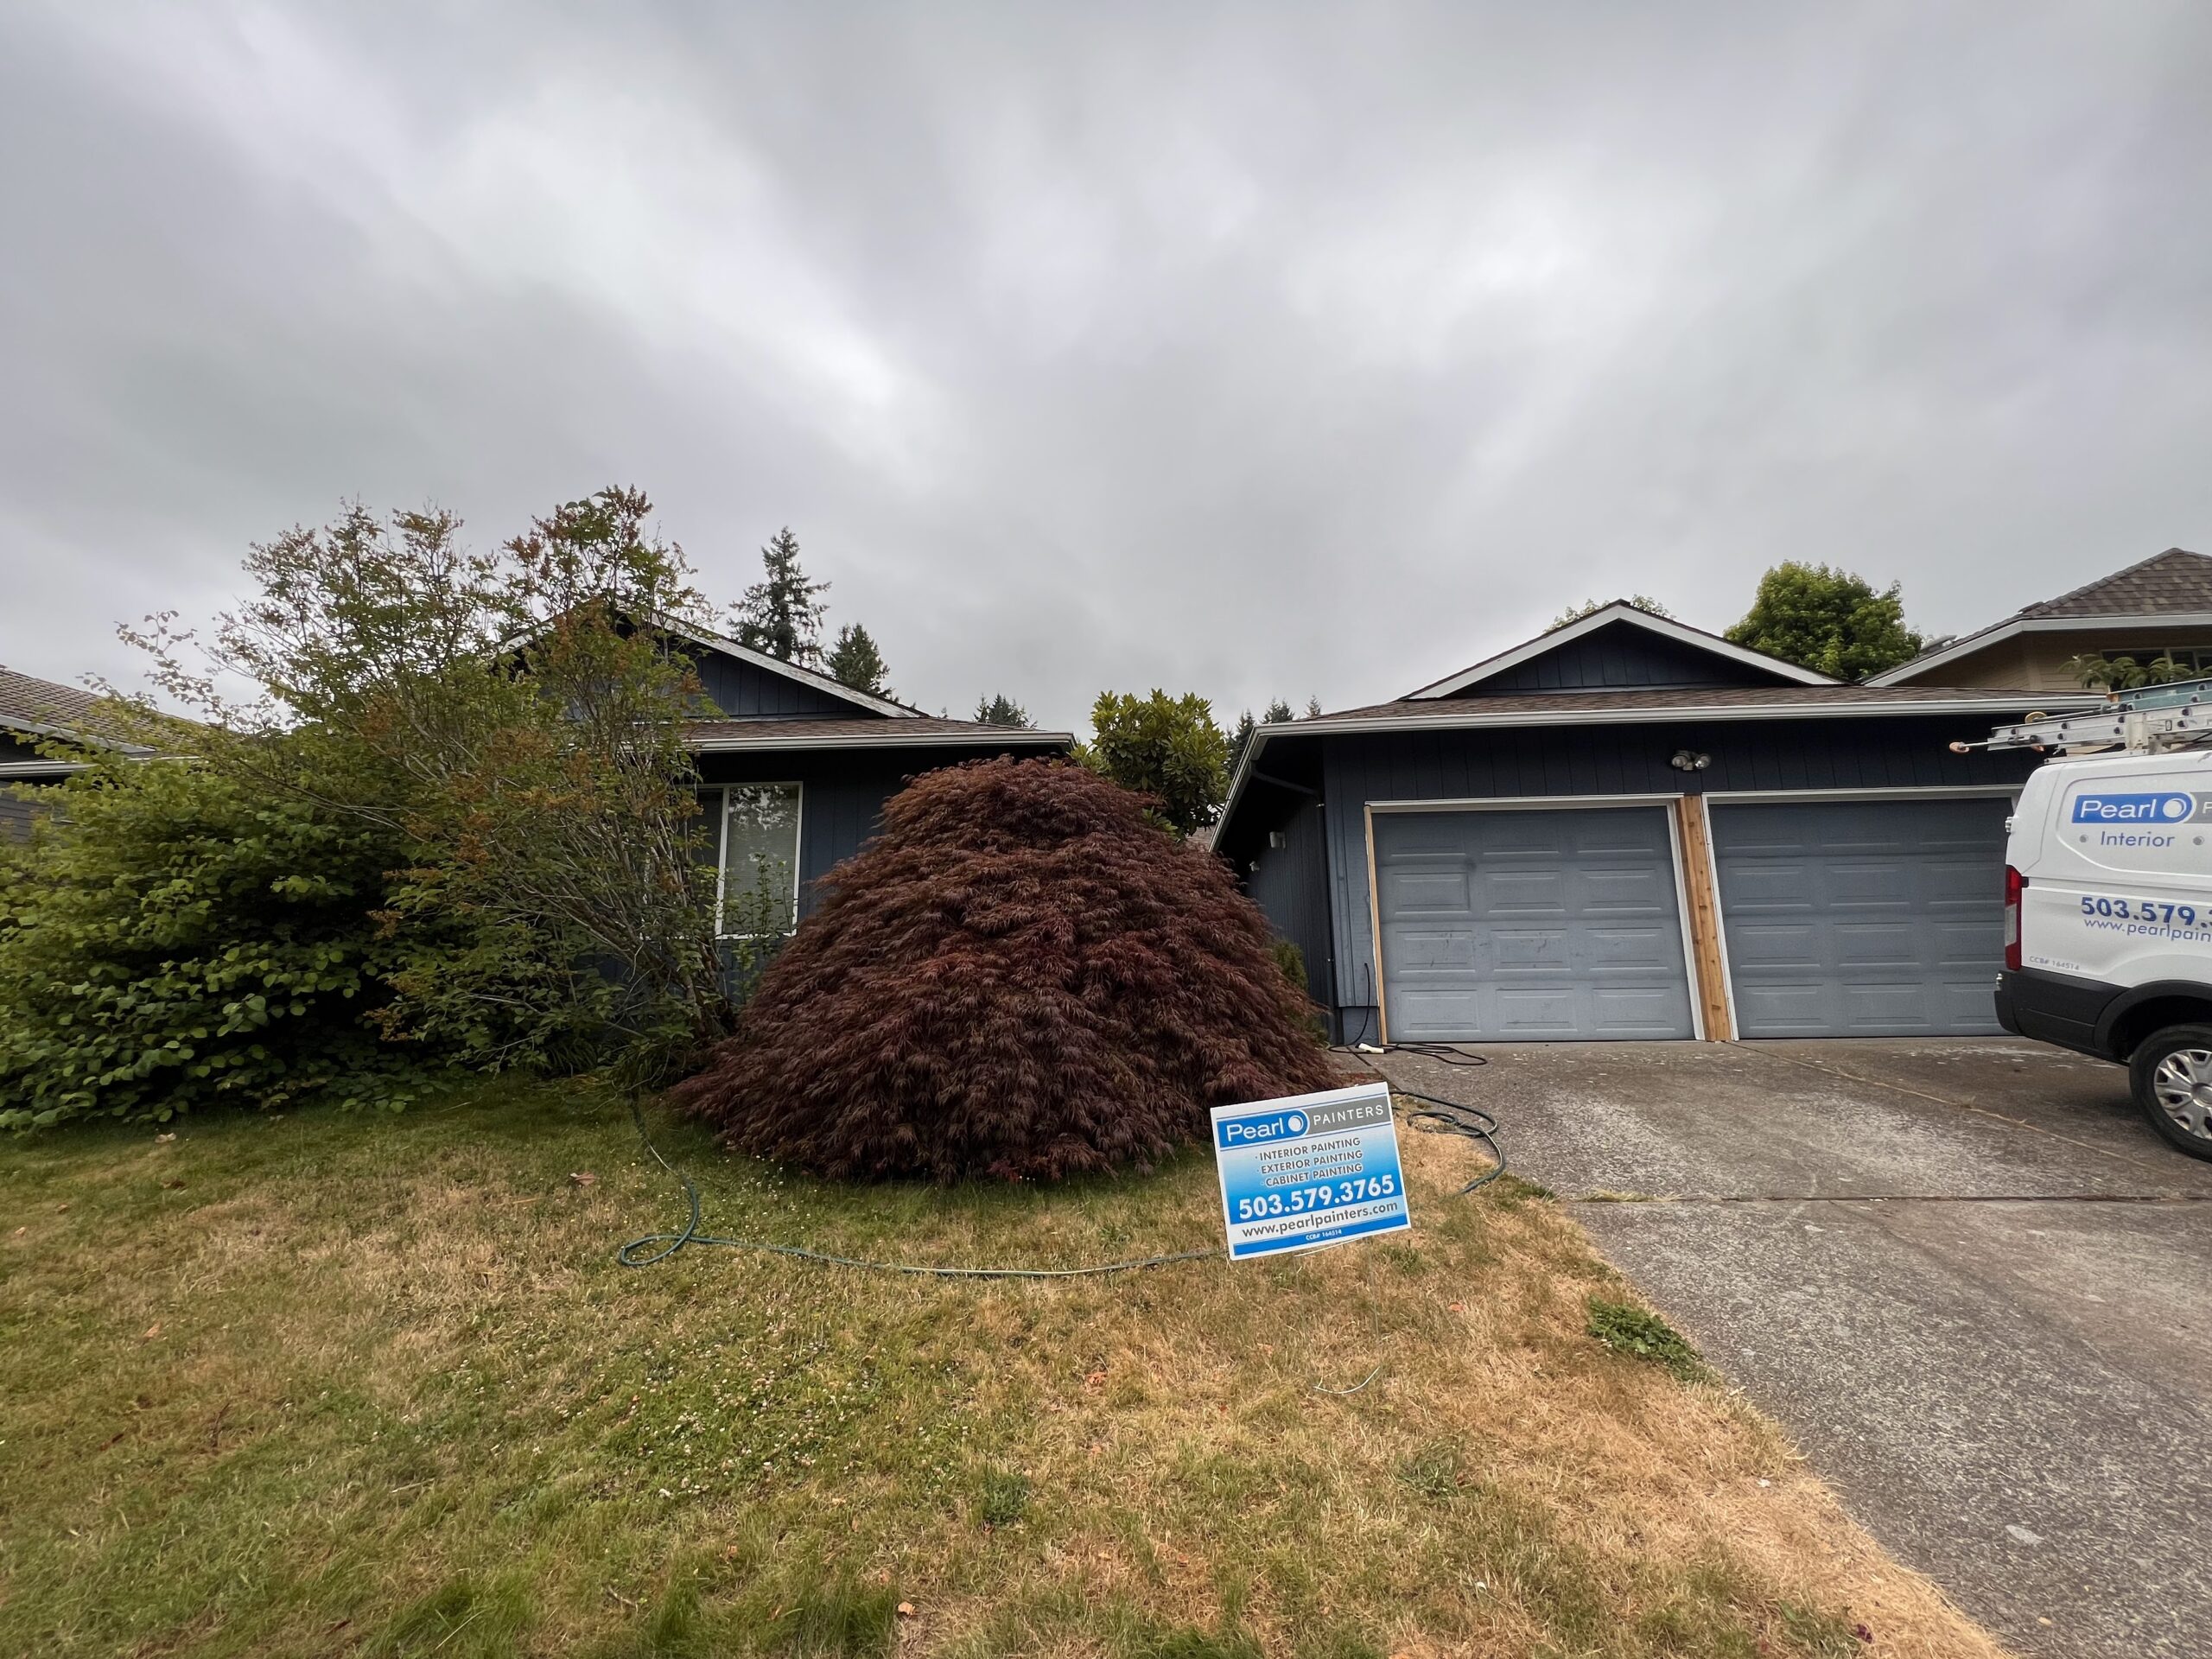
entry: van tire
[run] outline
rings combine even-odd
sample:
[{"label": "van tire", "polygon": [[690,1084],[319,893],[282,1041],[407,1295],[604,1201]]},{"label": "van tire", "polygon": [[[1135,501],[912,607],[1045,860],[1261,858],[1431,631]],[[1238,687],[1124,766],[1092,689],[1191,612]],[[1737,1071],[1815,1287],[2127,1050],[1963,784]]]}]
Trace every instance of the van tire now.
[{"label": "van tire", "polygon": [[[2160,1096],[2161,1086],[2171,1091],[2191,1072],[2202,1080],[2203,1088],[2196,1093],[2196,1101],[2212,1103],[2212,1025],[2190,1024],[2168,1027],[2155,1031],[2137,1046],[2128,1063],[2133,1096],[2154,1128],[2176,1148],[2196,1157],[2212,1160],[2212,1108],[2193,1105],[2191,1111],[2206,1132],[2198,1135],[2169,1109]],[[2177,1065],[2168,1068],[2168,1061],[2182,1056]]]}]

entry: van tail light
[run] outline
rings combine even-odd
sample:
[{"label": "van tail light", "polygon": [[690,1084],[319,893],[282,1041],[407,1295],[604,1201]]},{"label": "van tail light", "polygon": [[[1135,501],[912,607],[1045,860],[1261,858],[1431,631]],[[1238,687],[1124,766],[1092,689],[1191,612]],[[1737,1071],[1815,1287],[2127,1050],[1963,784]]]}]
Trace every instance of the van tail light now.
[{"label": "van tail light", "polygon": [[2019,970],[2022,967],[2022,894],[2029,881],[2017,868],[2008,865],[2005,870],[2004,921],[2004,966],[2008,970]]}]

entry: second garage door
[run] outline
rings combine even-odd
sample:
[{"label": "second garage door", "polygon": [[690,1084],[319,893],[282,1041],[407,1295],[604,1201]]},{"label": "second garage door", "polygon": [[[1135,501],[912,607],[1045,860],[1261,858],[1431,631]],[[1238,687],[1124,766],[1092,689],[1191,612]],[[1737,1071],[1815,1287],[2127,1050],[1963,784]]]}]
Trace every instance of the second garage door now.
[{"label": "second garage door", "polygon": [[1595,810],[1529,810],[1376,813],[1372,823],[1389,1035],[1395,1040],[1684,1038],[1694,1034],[1667,809],[1635,806]]},{"label": "second garage door", "polygon": [[1974,799],[1708,804],[1731,986],[1739,1035],[1751,1038],[1995,1033],[1992,988],[2000,963],[2005,800]]}]

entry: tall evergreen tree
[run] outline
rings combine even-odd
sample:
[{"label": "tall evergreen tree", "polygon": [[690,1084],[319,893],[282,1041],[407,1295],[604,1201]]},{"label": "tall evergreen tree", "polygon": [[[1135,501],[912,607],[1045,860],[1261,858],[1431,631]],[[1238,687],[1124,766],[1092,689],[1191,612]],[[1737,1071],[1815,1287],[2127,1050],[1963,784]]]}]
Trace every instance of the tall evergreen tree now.
[{"label": "tall evergreen tree", "polygon": [[1292,721],[1295,717],[1294,711],[1287,700],[1278,697],[1270,702],[1262,718],[1262,723],[1283,723]]},{"label": "tall evergreen tree", "polygon": [[974,718],[978,722],[1012,728],[1032,729],[1035,724],[1022,706],[1001,692],[979,699]]},{"label": "tall evergreen tree", "polygon": [[862,624],[849,624],[841,628],[826,661],[827,671],[840,683],[856,690],[887,698],[895,696],[886,682],[888,669],[875,643]]},{"label": "tall evergreen tree", "polygon": [[799,545],[787,525],[762,550],[765,580],[748,587],[734,611],[739,643],[786,661],[810,667],[818,664],[822,655],[818,632],[827,607],[817,598],[830,584],[810,581],[799,567]]}]

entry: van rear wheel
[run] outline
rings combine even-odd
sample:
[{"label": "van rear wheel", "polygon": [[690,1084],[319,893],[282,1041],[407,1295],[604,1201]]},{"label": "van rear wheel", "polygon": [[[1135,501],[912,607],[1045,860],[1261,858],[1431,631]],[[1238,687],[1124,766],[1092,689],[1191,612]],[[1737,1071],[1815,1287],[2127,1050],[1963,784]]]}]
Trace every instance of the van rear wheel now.
[{"label": "van rear wheel", "polygon": [[2183,1025],[2159,1029],[2139,1046],[2129,1061],[2133,1095],[2154,1128],[2175,1147],[2197,1157],[2212,1160],[2212,1025]]}]

